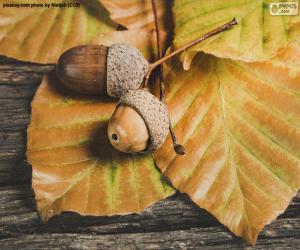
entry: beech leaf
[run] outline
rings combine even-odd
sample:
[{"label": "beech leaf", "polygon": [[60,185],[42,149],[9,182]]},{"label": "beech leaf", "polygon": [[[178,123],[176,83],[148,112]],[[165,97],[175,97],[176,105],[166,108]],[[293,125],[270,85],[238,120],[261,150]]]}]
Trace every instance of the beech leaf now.
[{"label": "beech leaf", "polygon": [[[174,193],[174,189],[167,184],[155,165],[151,155],[143,156],[134,156],[120,153],[113,149],[107,138],[107,123],[115,107],[116,100],[108,98],[94,98],[87,96],[77,96],[64,89],[53,72],[44,78],[32,102],[32,115],[30,124],[28,128],[27,147],[27,158],[32,167],[32,185],[35,195],[38,210],[42,220],[47,221],[52,217],[64,211],[73,211],[83,215],[109,215],[126,214],[140,212],[150,205],[161,199],[168,197]],[[146,28],[133,30],[116,31],[108,24],[99,22],[99,25],[107,26],[105,33],[98,33],[90,37],[89,43],[96,44],[110,45],[116,42],[126,42],[138,48],[148,60],[152,59],[156,50],[156,33]],[[60,51],[50,57],[56,61]],[[166,39],[166,33],[162,32],[162,44]],[[46,53],[44,59],[49,59]],[[91,25],[87,30],[93,29]],[[140,34],[138,39],[136,33]]]},{"label": "beech leaf", "polygon": [[177,156],[173,150],[170,135],[162,147],[153,155],[158,166],[176,188],[181,192],[187,193],[196,204],[213,214],[221,223],[225,225],[235,234],[244,238],[254,244],[259,233],[265,225],[269,223],[285,210],[300,187],[300,67],[300,50],[297,43],[288,48],[280,51],[278,57],[265,62],[248,63],[226,59],[222,59],[209,55],[199,54],[194,60],[190,71],[183,71],[180,65],[173,65],[166,82],[170,84],[167,94],[167,101],[171,117],[179,143],[183,144],[186,150],[186,156]]},{"label": "beech leaf", "polygon": [[54,74],[52,74],[44,78],[32,102],[32,113],[31,122],[28,130],[27,157],[32,166],[32,185],[35,195],[38,210],[43,221],[47,221],[53,216],[65,211],[73,211],[85,215],[111,215],[135,213],[141,212],[148,206],[173,194],[174,190],[166,182],[155,165],[151,155],[133,155],[121,153],[112,148],[107,137],[107,123],[115,107],[115,100],[109,98],[93,99],[89,97],[78,97],[70,95],[59,88],[59,83]]},{"label": "beech leaf", "polygon": [[[174,4],[173,13],[175,21],[175,30],[174,45],[177,48],[197,38],[211,30],[229,21],[235,17],[239,23],[234,28],[209,39],[189,49],[189,52],[202,51],[219,57],[240,60],[248,62],[261,61],[269,59],[275,56],[278,50],[287,46],[289,42],[293,41],[300,36],[300,16],[271,16],[269,9],[270,2],[277,2],[272,0],[213,0],[215,1],[207,0],[196,1],[184,0],[174,0]],[[186,60],[190,62],[195,53],[187,53]],[[188,63],[186,63],[186,68],[188,68]]]},{"label": "beech leaf", "polygon": [[[96,38],[109,32],[115,29],[117,25],[111,21],[107,12],[97,0],[81,1],[75,0],[71,2],[81,4],[80,8],[59,8],[55,7],[47,8],[0,8],[0,54],[22,60],[41,63],[55,63],[62,52],[72,47],[82,44],[89,44]],[[49,4],[56,3],[65,3],[69,1],[65,0],[53,0]],[[3,0],[2,3],[21,3],[17,0],[11,1]],[[45,0],[40,0],[38,3],[49,3],[49,1]],[[25,3],[36,3],[34,0],[30,0]]]}]

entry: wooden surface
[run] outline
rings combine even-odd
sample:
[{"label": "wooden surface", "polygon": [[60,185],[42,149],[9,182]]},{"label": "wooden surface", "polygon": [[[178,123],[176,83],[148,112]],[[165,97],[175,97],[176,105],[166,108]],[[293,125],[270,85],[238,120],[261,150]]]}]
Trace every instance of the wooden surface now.
[{"label": "wooden surface", "polygon": [[[0,249],[123,249],[193,249],[206,248],[220,249],[253,248],[248,244],[234,236],[223,226],[205,211],[197,207],[184,194],[177,194],[154,205],[141,214],[136,214],[125,216],[103,217],[83,217],[73,213],[65,213],[52,219],[47,224],[43,224],[39,218],[30,184],[31,180],[31,167],[27,166],[24,154],[26,147],[26,129],[30,119],[30,103],[43,75],[53,68],[52,67],[17,62],[4,58],[0,58]],[[292,201],[286,212],[270,225],[266,227],[260,235],[256,245],[256,249],[300,249],[300,194]]]}]

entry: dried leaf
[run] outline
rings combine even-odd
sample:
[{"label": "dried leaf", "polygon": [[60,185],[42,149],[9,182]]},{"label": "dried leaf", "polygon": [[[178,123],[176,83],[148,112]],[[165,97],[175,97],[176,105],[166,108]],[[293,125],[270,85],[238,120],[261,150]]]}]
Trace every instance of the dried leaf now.
[{"label": "dried leaf", "polygon": [[[0,54],[22,60],[41,63],[55,63],[61,53],[71,47],[81,44],[89,44],[94,38],[116,29],[116,24],[110,20],[107,12],[100,4],[97,0],[83,1],[75,0],[71,2],[76,2],[81,4],[80,8],[15,8],[4,8],[0,9]],[[50,3],[64,3],[69,2],[66,0],[53,0]],[[21,3],[17,0],[11,1],[6,0],[2,0],[2,3]],[[46,0],[41,0],[37,3],[48,3],[50,2]],[[25,3],[36,3],[34,0],[30,0]]]},{"label": "dried leaf", "polygon": [[285,50],[281,50],[279,56],[273,60],[259,63],[246,63],[225,59],[219,59],[213,56],[201,55],[196,57],[190,71],[178,70],[179,66],[173,68],[166,82],[171,84],[166,98],[178,140],[186,147],[186,156],[178,156],[173,152],[170,136],[159,151],[154,154],[156,162],[162,171],[179,191],[187,193],[196,204],[212,213],[219,221],[225,225],[235,234],[243,237],[250,242],[255,243],[258,234],[265,225],[269,223],[285,210],[292,198],[300,187],[300,77],[300,49],[296,44]]},{"label": "dried leaf", "polygon": [[107,123],[115,107],[115,100],[107,98],[95,99],[71,96],[59,89],[59,83],[53,74],[44,78],[32,102],[32,115],[30,125],[28,129],[27,154],[28,159],[32,166],[32,185],[36,198],[38,210],[42,219],[46,221],[55,215],[65,211],[74,211],[84,215],[110,215],[136,213],[140,212],[150,205],[173,194],[174,190],[167,184],[156,167],[150,154],[136,156],[120,153],[113,149],[107,138]]},{"label": "dried leaf", "polygon": [[[154,17],[152,7],[151,0],[128,0],[124,1],[116,0],[99,0],[105,7],[110,13],[111,19],[129,29],[145,28],[150,29],[155,29]],[[171,31],[173,26],[173,22],[171,10],[172,8],[172,0],[157,0],[157,11],[158,19],[160,30]]]},{"label": "dried leaf", "polygon": [[[300,36],[300,16],[271,16],[269,10],[269,3],[275,1],[271,0],[231,0],[227,1],[221,0],[203,0],[199,1],[181,0],[175,0],[174,4],[173,13],[175,20],[175,34],[174,43],[177,48],[185,44],[217,27],[229,21],[235,16],[239,23],[232,29],[216,36],[191,48],[189,51],[203,51],[219,57],[246,61],[248,62],[261,61],[274,57],[279,49],[286,47],[289,42],[294,40]],[[190,62],[190,56],[185,59]]]},{"label": "dried leaf", "polygon": [[[38,210],[42,219],[46,221],[55,215],[65,211],[74,211],[84,215],[107,215],[126,214],[140,212],[153,203],[174,194],[173,188],[168,185],[156,167],[151,156],[135,156],[119,153],[111,147],[107,137],[107,123],[115,107],[115,100],[108,98],[94,99],[87,96],[74,96],[63,89],[53,74],[44,78],[32,102],[32,115],[30,125],[28,129],[27,156],[33,170],[32,185],[36,198]],[[141,39],[133,39],[131,31],[115,31],[95,37],[93,42],[108,45],[118,41],[126,42],[140,49],[146,58],[153,57],[153,48],[156,43],[154,39],[155,34],[145,29],[138,30]]]}]

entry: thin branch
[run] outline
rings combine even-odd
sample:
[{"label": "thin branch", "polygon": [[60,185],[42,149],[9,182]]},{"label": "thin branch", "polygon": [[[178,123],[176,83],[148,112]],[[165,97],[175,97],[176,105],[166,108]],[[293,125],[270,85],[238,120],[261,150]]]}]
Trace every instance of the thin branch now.
[{"label": "thin branch", "polygon": [[[156,0],[152,0],[152,6],[154,15],[156,30],[157,45],[158,55],[158,59],[159,61],[162,57],[162,51],[160,47],[160,40],[161,42],[160,35],[158,22],[157,9]],[[174,130],[173,130],[170,118],[169,116],[169,129],[173,143],[173,146],[176,153],[180,155],[184,155],[185,154],[185,150],[183,146],[179,144],[177,144],[177,141]],[[160,85],[159,83],[160,89],[160,102],[161,100],[164,104],[165,103],[164,86],[164,84],[163,63],[162,63],[160,64],[159,65],[159,79]],[[147,83],[149,78],[150,77],[148,77],[145,82]]]},{"label": "thin branch", "polygon": [[213,36],[230,29],[235,25],[237,24],[237,21],[234,17],[230,22],[226,23],[223,25],[215,29],[196,39],[179,48],[171,53],[159,59],[153,63],[149,65],[149,68],[147,73],[145,77],[146,79],[146,81],[149,77],[154,68],[155,68],[160,65],[165,61],[182,52],[199,43]]},{"label": "thin branch", "polygon": [[[154,16],[156,31],[157,50],[158,52],[158,60],[162,58],[163,57],[161,47],[160,49],[160,44],[161,40],[159,28],[157,12],[157,7],[156,0],[152,0],[152,5]],[[160,100],[163,101],[164,99],[164,85],[163,68],[163,64],[162,64],[160,65],[159,65],[160,91]]]}]

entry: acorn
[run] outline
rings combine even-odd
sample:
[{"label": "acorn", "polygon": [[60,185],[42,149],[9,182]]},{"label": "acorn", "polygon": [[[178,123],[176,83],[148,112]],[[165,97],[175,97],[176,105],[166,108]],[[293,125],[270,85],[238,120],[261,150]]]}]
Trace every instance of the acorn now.
[{"label": "acorn", "polygon": [[124,94],[129,90],[135,90],[139,89],[145,78],[144,86],[146,86],[150,75],[154,68],[160,65],[166,60],[208,38],[221,32],[229,29],[238,22],[234,19],[233,20],[194,40],[153,63],[149,64],[139,50],[129,45],[122,43],[118,43],[114,44],[109,47],[101,45],[84,45],[71,48],[63,53],[58,60],[56,67],[57,75],[63,85],[68,89],[80,94],[97,95],[107,95],[114,97],[119,97]]},{"label": "acorn", "polygon": [[[145,80],[144,85],[144,89],[137,90],[129,89],[127,92],[119,93],[122,94],[108,125],[108,136],[111,143],[117,150],[127,153],[144,153],[151,152],[159,148],[165,141],[169,130],[172,140],[174,149],[177,154],[182,155],[186,154],[183,146],[177,143],[176,137],[170,121],[164,97],[164,89],[161,76],[160,87],[160,100],[150,93],[146,88],[149,77],[153,69],[160,65],[166,60],[208,38],[221,32],[229,29],[238,22],[234,19],[227,23],[197,39],[176,50],[164,57],[160,57],[157,61],[151,64],[148,64],[148,69],[144,76]],[[162,77],[162,69],[160,72]]]},{"label": "acorn", "polygon": [[111,143],[114,147],[120,151],[128,153],[144,153],[151,152],[159,148],[164,142],[168,134],[169,128],[169,118],[166,105],[153,95],[146,89],[142,89],[138,90],[131,90],[122,95],[110,120],[108,126],[108,136]]},{"label": "acorn", "polygon": [[107,95],[114,97],[120,97],[121,95],[129,90],[135,90],[140,87],[148,70],[148,63],[144,56],[140,53],[138,49],[123,43],[112,44],[110,47],[99,45],[84,45],[71,48],[63,53],[58,60],[56,67],[57,76],[64,87],[79,94],[98,95],[102,96]]},{"label": "acorn", "polygon": [[97,95],[108,95],[114,97],[120,98],[116,109],[113,114],[108,126],[108,134],[111,144],[117,149],[123,152],[129,152],[134,153],[139,152],[143,153],[153,151],[159,148],[164,142],[168,134],[169,129],[172,138],[174,150],[181,155],[185,154],[184,147],[176,142],[176,138],[172,128],[166,106],[164,102],[164,94],[161,90],[161,101],[145,89],[139,90],[142,84],[146,88],[151,72],[165,61],[212,36],[229,29],[238,23],[235,18],[229,22],[190,42],[178,49],[150,64],[136,48],[123,43],[114,44],[109,47],[101,45],[86,45],[74,47],[64,52],[60,57],[56,66],[56,72],[61,84],[68,89],[80,94]]}]

